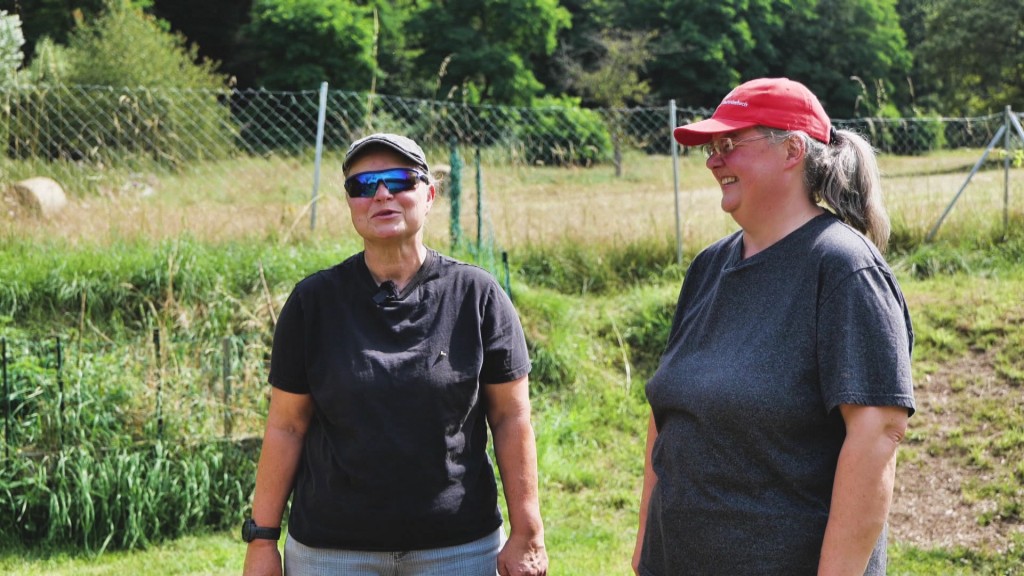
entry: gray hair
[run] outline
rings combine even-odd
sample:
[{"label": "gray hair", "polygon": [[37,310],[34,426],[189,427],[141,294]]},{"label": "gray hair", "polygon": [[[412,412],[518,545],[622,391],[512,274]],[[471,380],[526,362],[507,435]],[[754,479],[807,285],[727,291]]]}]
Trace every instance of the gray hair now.
[{"label": "gray hair", "polygon": [[890,220],[882,201],[880,174],[874,150],[868,141],[855,132],[847,130],[832,130],[832,143],[827,145],[799,131],[790,132],[770,130],[778,136],[796,136],[803,139],[806,149],[804,182],[810,193],[810,199],[814,204],[823,203],[843,221],[865,235],[881,252],[885,252],[890,233]]}]

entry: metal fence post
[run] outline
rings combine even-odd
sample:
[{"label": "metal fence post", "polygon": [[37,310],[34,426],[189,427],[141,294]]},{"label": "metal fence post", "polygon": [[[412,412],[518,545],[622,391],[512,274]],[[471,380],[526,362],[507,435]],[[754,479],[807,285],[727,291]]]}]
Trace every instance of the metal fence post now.
[{"label": "metal fence post", "polygon": [[1011,119],[1012,113],[1011,108],[1008,104],[1005,108],[1004,126],[1006,131],[1004,145],[1005,154],[1004,155],[1004,204],[1003,219],[1004,225],[1003,240],[1009,238],[1009,184],[1010,162],[1011,136]]},{"label": "metal fence post", "polygon": [[456,252],[461,244],[461,226],[460,222],[461,202],[461,181],[462,161],[459,154],[456,138],[452,138],[450,142],[450,173],[451,183],[449,187],[451,207],[450,208],[450,233],[451,251]]},{"label": "metal fence post", "polygon": [[322,157],[328,84],[327,82],[323,82],[320,89],[318,118],[317,125],[315,151],[314,179],[311,202],[310,215],[310,231],[314,230],[316,223],[316,210],[320,180],[320,172]]},{"label": "metal fence post", "polygon": [[677,264],[681,265],[683,260],[683,244],[682,240],[679,189],[678,162],[678,144],[674,137],[674,130],[676,126],[676,103],[675,99],[671,99],[669,103],[669,135],[671,142],[674,193],[675,213],[676,254]]},{"label": "metal fence post", "polygon": [[162,409],[162,365],[160,339],[160,334],[159,329],[154,329],[152,334],[155,353],[156,363],[157,384],[156,397],[157,433],[158,439],[162,439],[163,422]]},{"label": "metal fence post", "polygon": [[230,356],[231,348],[231,343],[228,337],[222,338],[222,370],[223,388],[224,410],[224,433],[225,437],[230,437],[233,430],[233,424],[230,405],[231,393],[231,360]]},{"label": "metal fence post", "polygon": [[65,393],[63,375],[63,363],[62,344],[59,336],[55,338],[56,366],[56,376],[58,387],[58,439],[62,448],[64,443],[65,401]]},{"label": "metal fence post", "polygon": [[0,368],[2,368],[2,380],[5,403],[4,430],[5,436],[4,451],[5,459],[9,457],[9,446],[11,441],[10,434],[10,422],[11,416],[10,395],[7,364],[7,341],[5,337],[0,339]]},{"label": "metal fence post", "polygon": [[483,196],[483,185],[480,147],[477,145],[475,154],[476,172],[476,181],[477,203],[476,209],[477,229],[477,258],[479,263],[482,253],[482,248]]}]

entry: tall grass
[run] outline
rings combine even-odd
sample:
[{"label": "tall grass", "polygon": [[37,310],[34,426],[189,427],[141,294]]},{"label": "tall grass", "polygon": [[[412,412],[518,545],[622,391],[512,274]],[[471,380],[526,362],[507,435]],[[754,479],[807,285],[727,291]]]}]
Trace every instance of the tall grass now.
[{"label": "tall grass", "polygon": [[20,458],[7,463],[0,470],[0,509],[5,510],[6,521],[0,523],[0,535],[4,540],[34,545],[73,545],[92,552],[143,547],[192,532],[198,527],[224,528],[234,525],[251,492],[255,466],[252,453],[232,443],[186,446],[157,443],[150,446],[107,450],[97,447],[68,448],[36,458]]},{"label": "tall grass", "polygon": [[0,314],[21,323],[64,321],[75,323],[84,314],[87,320],[107,326],[126,325],[136,328],[144,326],[146,318],[157,312],[172,316],[183,314],[201,315],[207,322],[195,326],[217,332],[231,318],[239,322],[256,312],[238,310],[243,300],[268,293],[278,294],[306,274],[330,266],[357,250],[354,243],[279,246],[238,241],[210,245],[186,236],[149,244],[140,240],[103,245],[89,244],[79,247],[55,240],[8,240],[0,253]]}]

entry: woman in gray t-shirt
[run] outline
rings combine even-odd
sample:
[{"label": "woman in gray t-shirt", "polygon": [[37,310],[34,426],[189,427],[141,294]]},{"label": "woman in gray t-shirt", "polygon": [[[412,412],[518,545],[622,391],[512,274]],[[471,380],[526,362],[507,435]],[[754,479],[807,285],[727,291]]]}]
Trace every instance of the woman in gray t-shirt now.
[{"label": "woman in gray t-shirt", "polygon": [[633,559],[634,571],[643,576],[690,574],[885,574],[886,521],[892,496],[897,449],[914,408],[910,366],[913,335],[906,302],[882,254],[890,230],[880,199],[878,170],[869,143],[852,132],[835,130],[816,97],[802,84],[781,78],[748,81],[728,94],[710,119],[677,128],[673,136],[684,146],[704,145],[707,164],[722,189],[722,206],[742,229],[712,245],[694,259],[684,280],[666,350],[646,390],[651,409],[638,539]]}]

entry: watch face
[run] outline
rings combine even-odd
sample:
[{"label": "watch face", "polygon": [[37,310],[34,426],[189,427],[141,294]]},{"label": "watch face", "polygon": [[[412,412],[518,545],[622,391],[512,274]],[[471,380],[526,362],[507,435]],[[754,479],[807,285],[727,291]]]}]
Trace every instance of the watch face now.
[{"label": "watch face", "polygon": [[251,542],[254,538],[254,534],[253,534],[255,526],[256,526],[254,520],[250,519],[246,519],[243,523],[242,527],[241,534],[243,541],[247,542]]}]

